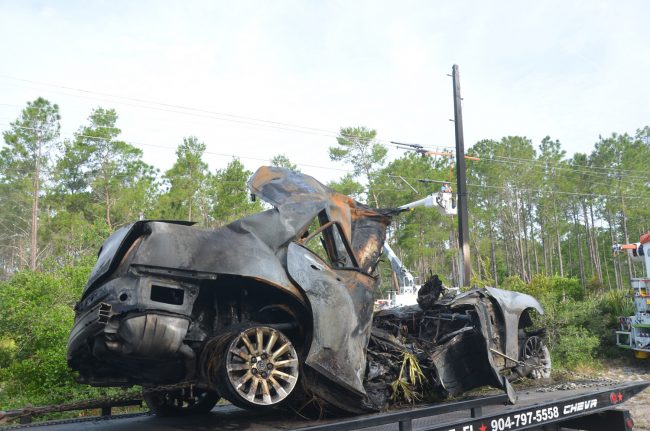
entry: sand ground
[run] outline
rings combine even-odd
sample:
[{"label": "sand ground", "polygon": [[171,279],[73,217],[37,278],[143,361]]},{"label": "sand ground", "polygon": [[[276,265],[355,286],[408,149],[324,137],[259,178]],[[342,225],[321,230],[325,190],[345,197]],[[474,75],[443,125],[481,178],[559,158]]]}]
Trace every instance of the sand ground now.
[{"label": "sand ground", "polygon": [[[612,366],[599,372],[600,377],[620,381],[646,381],[650,382],[650,360],[643,360],[645,361],[632,362]],[[623,408],[627,408],[632,414],[634,419],[636,431],[650,431],[650,387],[643,392],[634,397],[623,404]]]}]

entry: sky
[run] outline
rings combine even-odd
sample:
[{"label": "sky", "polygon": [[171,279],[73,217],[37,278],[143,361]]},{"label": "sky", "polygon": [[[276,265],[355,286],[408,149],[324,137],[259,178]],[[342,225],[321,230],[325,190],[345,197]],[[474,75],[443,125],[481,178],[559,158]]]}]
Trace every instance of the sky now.
[{"label": "sky", "polygon": [[[399,141],[434,147],[454,146],[452,82],[449,76],[453,64],[459,64],[466,147],[482,139],[498,139],[510,135],[525,135],[537,145],[546,134],[561,141],[568,153],[591,151],[600,134],[629,133],[650,124],[650,2],[644,1],[384,1],[98,1],[0,1],[0,130],[6,130],[28,101],[43,96],[61,107],[62,138],[70,138],[97,106],[116,109],[123,139],[144,150],[144,160],[164,171],[173,165],[176,148],[186,136],[195,135],[208,146],[205,158],[211,169],[223,168],[235,155],[252,171],[277,154],[285,154],[304,171],[325,182],[339,178],[349,167],[329,161],[328,150],[341,126],[364,126],[376,129],[381,142]],[[399,157],[404,151],[390,146],[389,158]]]}]

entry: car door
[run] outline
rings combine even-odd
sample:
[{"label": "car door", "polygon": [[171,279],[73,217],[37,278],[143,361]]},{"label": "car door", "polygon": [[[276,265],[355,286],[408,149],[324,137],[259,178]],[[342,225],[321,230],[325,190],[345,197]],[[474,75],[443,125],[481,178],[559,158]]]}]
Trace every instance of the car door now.
[{"label": "car door", "polygon": [[287,263],[289,275],[304,291],[311,305],[313,324],[313,333],[312,342],[305,363],[319,373],[336,383],[360,395],[365,395],[363,380],[366,367],[366,349],[371,332],[375,279],[371,276],[359,271],[349,246],[340,233],[340,227],[334,223],[329,223],[322,227],[323,238],[322,245],[328,252],[320,257],[309,245],[308,241],[291,243],[288,248]]}]

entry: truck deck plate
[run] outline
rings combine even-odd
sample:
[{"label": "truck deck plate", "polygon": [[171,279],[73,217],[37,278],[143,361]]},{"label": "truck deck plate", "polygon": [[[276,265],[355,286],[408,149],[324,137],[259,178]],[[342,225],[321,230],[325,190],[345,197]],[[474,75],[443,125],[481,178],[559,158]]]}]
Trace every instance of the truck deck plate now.
[{"label": "truck deck plate", "polygon": [[305,431],[340,431],[362,429],[377,431],[418,430],[443,431],[509,431],[530,429],[626,405],[625,401],[650,386],[648,382],[635,382],[604,385],[595,387],[547,392],[539,392],[535,389],[520,391],[516,405],[504,405],[505,395],[491,396],[467,400],[425,405],[360,416],[314,421],[306,420],[290,414],[281,412],[253,413],[228,405],[217,406],[209,415],[192,417],[164,418],[148,415],[117,415],[106,419],[54,421],[46,423],[27,425],[33,429],[56,431],[62,430],[109,431],[159,430],[163,431],[196,430],[206,431],[211,430],[282,431],[296,430]]}]

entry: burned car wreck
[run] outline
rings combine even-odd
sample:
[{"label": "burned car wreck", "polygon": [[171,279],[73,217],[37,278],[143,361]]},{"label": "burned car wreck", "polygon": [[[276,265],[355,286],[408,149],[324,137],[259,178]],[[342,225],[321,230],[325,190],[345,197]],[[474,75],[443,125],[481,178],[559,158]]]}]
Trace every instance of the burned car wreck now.
[{"label": "burned car wreck", "polygon": [[79,381],[94,386],[121,386],[142,385],[151,410],[162,415],[208,412],[221,397],[243,408],[305,407],[310,401],[345,412],[355,413],[385,408],[391,396],[387,378],[397,378],[401,365],[392,360],[399,351],[411,352],[418,360],[426,377],[420,383],[443,396],[486,384],[511,391],[508,375],[542,374],[549,367],[548,354],[541,341],[542,332],[529,331],[531,310],[542,312],[540,305],[530,296],[494,289],[475,289],[457,296],[448,295],[434,277],[421,291],[419,305],[373,313],[374,293],[380,281],[375,273],[393,211],[372,209],[332,190],[307,175],[275,167],[261,167],[249,181],[250,191],[273,208],[244,218],[218,229],[199,229],[184,221],[138,221],[113,233],[101,247],[97,261],[75,310],[77,316],[68,341],[68,364],[79,373]]}]

